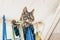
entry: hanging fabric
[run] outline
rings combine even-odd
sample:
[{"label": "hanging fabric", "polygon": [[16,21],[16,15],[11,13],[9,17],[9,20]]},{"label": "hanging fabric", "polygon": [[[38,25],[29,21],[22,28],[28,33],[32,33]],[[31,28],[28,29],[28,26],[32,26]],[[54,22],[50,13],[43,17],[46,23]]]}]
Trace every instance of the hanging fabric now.
[{"label": "hanging fabric", "polygon": [[37,31],[35,35],[35,40],[41,40],[41,38],[39,34],[38,33]]},{"label": "hanging fabric", "polygon": [[19,31],[17,27],[16,22],[15,20],[12,20],[12,40],[15,40],[15,35],[18,36],[19,36]]},{"label": "hanging fabric", "polygon": [[12,22],[12,40],[15,40],[14,31],[14,27],[13,23],[14,19]]},{"label": "hanging fabric", "polygon": [[5,14],[3,17],[3,35],[2,40],[7,40],[7,36],[6,29],[6,23]]},{"label": "hanging fabric", "polygon": [[23,21],[19,21],[15,24],[19,25],[17,26],[19,30],[19,40],[24,40],[23,28],[22,29]]},{"label": "hanging fabric", "polygon": [[35,40],[41,40],[41,37],[39,28],[37,24],[33,27],[35,27],[34,32],[35,30]]},{"label": "hanging fabric", "polygon": [[29,24],[26,28],[25,36],[25,40],[34,40],[34,38],[33,31],[34,33],[33,25]]},{"label": "hanging fabric", "polygon": [[17,25],[13,25],[13,28],[16,36],[19,36],[19,28],[18,30]]},{"label": "hanging fabric", "polygon": [[15,40],[14,30],[14,26],[12,24],[12,40]]}]

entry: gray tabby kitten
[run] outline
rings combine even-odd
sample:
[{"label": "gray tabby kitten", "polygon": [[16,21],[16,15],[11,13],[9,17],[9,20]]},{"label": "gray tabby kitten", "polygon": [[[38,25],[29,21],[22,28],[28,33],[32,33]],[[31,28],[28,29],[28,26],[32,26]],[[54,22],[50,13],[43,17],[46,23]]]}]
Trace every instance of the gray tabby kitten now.
[{"label": "gray tabby kitten", "polygon": [[[27,11],[27,7],[24,7],[23,12],[20,19],[21,20],[23,21],[23,26],[22,24],[23,29],[24,37],[26,37],[26,28],[30,26],[32,31],[33,37],[34,35],[34,30],[32,22],[34,21],[34,14],[33,16],[34,9],[30,12]],[[35,40],[35,37],[34,38]]]}]

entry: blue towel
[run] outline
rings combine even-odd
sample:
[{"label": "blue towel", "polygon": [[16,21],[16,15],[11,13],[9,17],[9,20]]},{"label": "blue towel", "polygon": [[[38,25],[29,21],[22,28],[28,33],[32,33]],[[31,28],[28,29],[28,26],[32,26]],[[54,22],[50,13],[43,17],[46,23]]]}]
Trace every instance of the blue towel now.
[{"label": "blue towel", "polygon": [[34,40],[33,31],[32,25],[29,25],[26,29],[25,40]]},{"label": "blue towel", "polygon": [[7,40],[7,38],[6,27],[5,16],[3,16],[3,33],[2,40]]}]

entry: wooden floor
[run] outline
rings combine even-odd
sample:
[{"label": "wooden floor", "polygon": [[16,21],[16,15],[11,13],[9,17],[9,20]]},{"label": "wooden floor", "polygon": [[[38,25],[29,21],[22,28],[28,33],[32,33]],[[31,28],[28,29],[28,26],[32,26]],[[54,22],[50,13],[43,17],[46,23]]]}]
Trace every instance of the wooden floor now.
[{"label": "wooden floor", "polygon": [[50,38],[49,40],[60,40],[60,33],[53,33]]}]

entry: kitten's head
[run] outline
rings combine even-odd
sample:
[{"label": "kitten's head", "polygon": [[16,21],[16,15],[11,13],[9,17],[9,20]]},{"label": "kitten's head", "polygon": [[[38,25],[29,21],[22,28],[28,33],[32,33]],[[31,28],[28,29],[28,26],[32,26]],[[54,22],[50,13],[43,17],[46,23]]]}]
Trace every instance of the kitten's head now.
[{"label": "kitten's head", "polygon": [[34,20],[34,16],[33,15],[34,9],[30,12],[27,11],[27,7],[24,7],[22,15],[20,19],[21,20],[28,21],[29,22],[33,22]]}]

